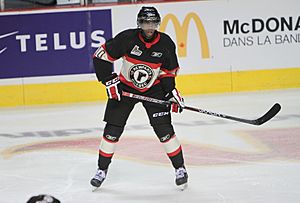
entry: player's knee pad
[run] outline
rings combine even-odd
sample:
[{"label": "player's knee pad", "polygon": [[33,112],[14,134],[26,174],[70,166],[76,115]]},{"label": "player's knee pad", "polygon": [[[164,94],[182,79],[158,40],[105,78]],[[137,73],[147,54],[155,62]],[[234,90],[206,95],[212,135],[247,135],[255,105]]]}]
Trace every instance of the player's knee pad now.
[{"label": "player's knee pad", "polygon": [[161,125],[157,125],[153,126],[153,128],[157,136],[162,143],[166,142],[173,137],[175,133],[172,125],[170,124],[163,124]]},{"label": "player's knee pad", "polygon": [[165,125],[161,125],[153,126],[155,132],[163,145],[165,151],[169,157],[174,157],[181,152],[181,146],[179,141],[175,134],[173,127],[171,124],[163,124]]},{"label": "player's knee pad", "polygon": [[122,133],[123,133],[124,127],[112,125],[110,124],[106,124],[103,135],[104,139],[108,140],[106,141],[114,142],[118,142],[119,139]]},{"label": "player's knee pad", "polygon": [[[99,161],[102,157],[102,159],[108,158],[111,159],[115,151],[116,145],[123,131],[124,127],[117,126],[109,124],[108,123],[105,127],[103,135],[103,138],[100,143],[99,150]],[[110,163],[109,161],[108,165]]]}]

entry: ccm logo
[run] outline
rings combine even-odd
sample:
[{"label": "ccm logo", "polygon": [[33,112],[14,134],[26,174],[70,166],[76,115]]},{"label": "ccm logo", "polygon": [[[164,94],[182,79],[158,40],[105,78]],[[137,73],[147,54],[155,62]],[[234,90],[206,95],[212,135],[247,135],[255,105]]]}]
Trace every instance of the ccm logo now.
[{"label": "ccm logo", "polygon": [[119,77],[117,77],[111,80],[106,82],[105,85],[108,86],[118,83],[119,83]]},{"label": "ccm logo", "polygon": [[159,117],[164,116],[169,114],[169,112],[161,112],[157,113],[155,113],[154,112],[153,117]]}]

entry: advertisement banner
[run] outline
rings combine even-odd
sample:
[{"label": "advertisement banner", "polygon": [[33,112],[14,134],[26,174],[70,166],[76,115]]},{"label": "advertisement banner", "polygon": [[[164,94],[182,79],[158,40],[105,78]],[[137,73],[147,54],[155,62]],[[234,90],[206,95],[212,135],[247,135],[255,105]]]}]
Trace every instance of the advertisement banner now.
[{"label": "advertisement banner", "polygon": [[38,76],[46,76],[76,74],[89,73],[93,72],[92,60],[92,55],[95,50],[108,39],[112,37],[111,14],[111,9],[106,10],[84,11],[61,12],[53,13],[44,13],[13,15],[8,15],[0,16],[0,24],[5,26],[0,26],[0,59],[1,63],[0,74],[0,78],[14,78]]},{"label": "advertisement banner", "polygon": [[[299,51],[300,37],[300,20],[299,11],[300,1],[294,0],[279,1],[265,0],[242,1],[236,0],[225,0],[223,1],[203,1],[157,4],[153,5],[159,10],[162,20],[159,30],[168,33],[176,44],[179,63],[181,67],[180,74],[199,74],[238,71],[265,70],[285,68],[299,68],[300,58],[296,56]],[[113,26],[114,33],[129,28],[136,27],[136,15],[142,5],[134,5],[125,7],[118,7],[113,10],[114,21]],[[120,20],[126,16],[126,23]]]}]

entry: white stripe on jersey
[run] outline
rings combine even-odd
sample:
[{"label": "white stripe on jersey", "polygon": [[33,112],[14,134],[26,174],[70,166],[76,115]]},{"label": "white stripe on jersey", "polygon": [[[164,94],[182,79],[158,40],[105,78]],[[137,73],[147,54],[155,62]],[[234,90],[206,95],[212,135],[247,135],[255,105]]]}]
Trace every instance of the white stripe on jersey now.
[{"label": "white stripe on jersey", "polygon": [[101,45],[95,52],[94,55],[95,57],[105,61],[107,61],[111,63],[115,62],[113,61],[115,60],[110,60],[106,51]]}]

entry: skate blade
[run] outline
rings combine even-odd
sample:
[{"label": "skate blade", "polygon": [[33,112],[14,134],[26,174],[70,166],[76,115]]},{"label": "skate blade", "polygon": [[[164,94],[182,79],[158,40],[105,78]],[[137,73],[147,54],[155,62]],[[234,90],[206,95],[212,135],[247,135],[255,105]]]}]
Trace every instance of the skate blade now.
[{"label": "skate blade", "polygon": [[187,183],[183,184],[178,186],[178,187],[180,191],[183,191],[187,189],[188,185]]},{"label": "skate blade", "polygon": [[99,190],[100,188],[101,187],[96,187],[92,186],[92,192],[95,192]]}]

